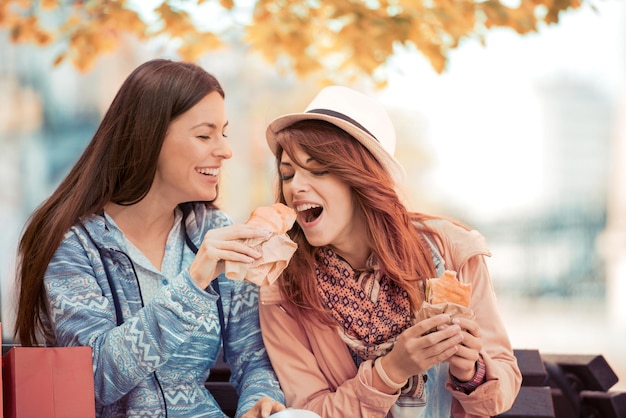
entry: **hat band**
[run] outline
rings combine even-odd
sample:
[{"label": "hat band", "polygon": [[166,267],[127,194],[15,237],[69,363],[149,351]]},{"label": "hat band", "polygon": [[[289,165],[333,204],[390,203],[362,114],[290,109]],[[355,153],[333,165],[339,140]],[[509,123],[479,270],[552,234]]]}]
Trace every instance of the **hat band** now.
[{"label": "hat band", "polygon": [[305,112],[306,113],[314,113],[321,114],[338,118],[348,122],[365,132],[374,138],[378,142],[379,142],[377,138],[370,132],[360,124],[351,118],[346,115],[332,110],[324,109],[313,109]]}]

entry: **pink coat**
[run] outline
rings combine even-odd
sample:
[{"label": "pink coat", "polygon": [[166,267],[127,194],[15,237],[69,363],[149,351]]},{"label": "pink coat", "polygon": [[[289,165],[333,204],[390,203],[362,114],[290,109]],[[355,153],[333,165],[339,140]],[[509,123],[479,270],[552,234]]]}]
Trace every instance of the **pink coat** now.
[{"label": "pink coat", "polygon": [[[287,407],[310,409],[325,418],[386,417],[399,394],[390,395],[379,391],[372,386],[372,361],[364,361],[357,370],[348,349],[336,330],[320,326],[311,321],[300,324],[289,314],[276,286],[261,287],[260,300],[260,317],[264,341],[270,358],[285,394]],[[476,231],[467,231],[447,221],[436,221],[428,224],[440,233],[443,241],[442,253],[445,260],[445,269],[457,270],[459,281],[472,283],[473,288],[471,305],[481,329],[483,346],[482,354],[486,367],[486,381],[469,395],[455,390],[447,383],[446,388],[453,394],[451,416],[455,418],[468,417],[487,417],[499,414],[510,409],[519,391],[522,378],[506,331],[497,308],[496,297],[483,256],[490,255],[483,236]]]}]

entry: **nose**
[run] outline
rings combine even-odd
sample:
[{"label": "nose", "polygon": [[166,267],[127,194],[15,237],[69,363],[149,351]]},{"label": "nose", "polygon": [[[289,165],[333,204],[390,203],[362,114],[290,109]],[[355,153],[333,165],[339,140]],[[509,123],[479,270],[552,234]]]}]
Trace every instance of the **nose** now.
[{"label": "nose", "polygon": [[219,157],[225,159],[230,159],[232,156],[232,149],[229,144],[225,137],[223,137],[223,136],[219,138],[218,144],[214,150],[214,154]]},{"label": "nose", "polygon": [[309,184],[306,177],[302,172],[296,171],[293,175],[289,182],[283,183],[283,188],[288,187],[290,192],[293,194],[298,194],[296,193],[307,191],[309,187]]}]

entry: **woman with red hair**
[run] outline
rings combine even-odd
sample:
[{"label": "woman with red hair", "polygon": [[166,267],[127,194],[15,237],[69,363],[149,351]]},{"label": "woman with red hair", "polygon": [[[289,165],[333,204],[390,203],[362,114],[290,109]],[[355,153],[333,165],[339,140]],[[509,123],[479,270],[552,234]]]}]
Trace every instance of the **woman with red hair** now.
[{"label": "woman with red hair", "polygon": [[[303,113],[284,115],[269,123],[266,139],[276,159],[279,177],[278,200],[297,210],[298,218],[289,234],[299,247],[279,280],[260,291],[260,316],[264,342],[286,397],[286,406],[311,410],[325,417],[469,417],[498,415],[511,407],[521,385],[521,376],[507,333],[498,312],[495,296],[484,257],[490,255],[482,235],[457,223],[427,215],[409,212],[397,194],[404,170],[393,156],[395,148],[395,130],[381,103],[346,87],[332,86],[321,90]],[[455,270],[459,281],[472,286],[472,296],[467,317],[444,313],[417,320],[425,298],[425,279],[439,277],[445,270]]]}]

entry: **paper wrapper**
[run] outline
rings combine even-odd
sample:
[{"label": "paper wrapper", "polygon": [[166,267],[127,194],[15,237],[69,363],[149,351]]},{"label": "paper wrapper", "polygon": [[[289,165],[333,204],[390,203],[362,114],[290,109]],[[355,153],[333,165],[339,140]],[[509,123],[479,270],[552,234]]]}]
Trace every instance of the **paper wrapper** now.
[{"label": "paper wrapper", "polygon": [[[420,322],[425,319],[429,318],[436,315],[444,313],[449,315],[453,318],[460,317],[470,319],[474,319],[475,315],[474,311],[468,307],[463,306],[455,303],[446,302],[442,303],[432,304],[427,302],[423,302],[421,308],[417,314],[416,322]],[[433,329],[428,332],[436,331]]]},{"label": "paper wrapper", "polygon": [[276,280],[287,266],[298,245],[289,238],[286,232],[291,228],[296,218],[295,211],[280,203],[255,209],[245,223],[269,230],[272,234],[267,237],[243,240],[243,242],[261,253],[262,257],[250,263],[225,261],[225,274],[227,278],[234,280],[245,280],[261,286],[269,286]]}]

